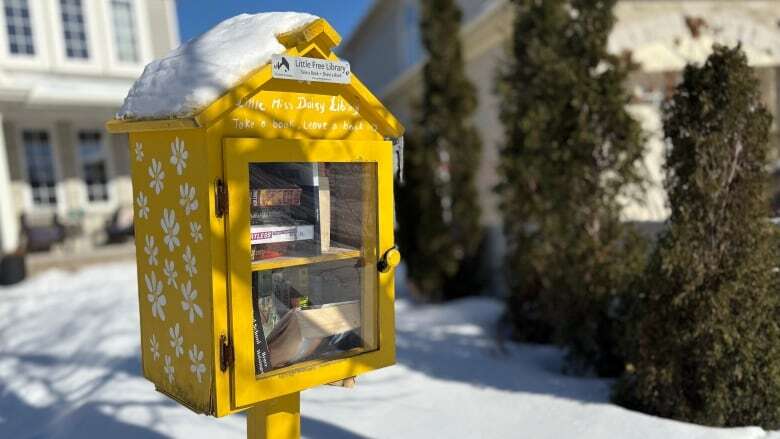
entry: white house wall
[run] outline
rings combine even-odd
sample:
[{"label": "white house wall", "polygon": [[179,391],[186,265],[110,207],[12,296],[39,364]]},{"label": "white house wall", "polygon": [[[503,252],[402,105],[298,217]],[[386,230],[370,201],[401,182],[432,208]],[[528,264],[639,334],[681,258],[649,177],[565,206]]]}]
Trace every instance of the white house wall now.
[{"label": "white house wall", "polygon": [[[11,248],[7,235],[18,236],[20,214],[42,218],[57,214],[63,222],[72,219],[74,213],[83,212],[81,227],[89,237],[96,236],[118,207],[132,205],[132,187],[129,175],[129,156],[126,136],[109,135],[104,128],[105,121],[114,116],[134,80],[148,62],[167,53],[179,44],[176,0],[132,0],[138,62],[119,61],[115,40],[111,2],[107,0],[83,0],[89,55],[88,60],[68,59],[65,55],[59,0],[29,0],[35,55],[31,56],[9,54],[4,12],[0,9],[0,110],[5,148],[0,148],[0,196],[4,197],[0,219],[0,256]],[[45,129],[49,134],[55,160],[57,203],[55,208],[34,206],[27,177],[21,131],[25,129]],[[89,202],[77,143],[79,130],[95,130],[101,132],[108,177],[108,201]],[[2,174],[3,165],[8,169],[8,178],[4,180]]]},{"label": "white house wall", "polygon": [[176,16],[171,14],[171,5],[176,5],[174,0],[133,0],[135,14],[136,36],[139,59],[137,63],[125,63],[117,60],[114,44],[114,31],[109,1],[101,0],[83,0],[89,52],[89,59],[68,59],[65,55],[59,0],[29,0],[35,52],[34,57],[9,54],[4,14],[0,14],[0,66],[12,70],[65,73],[91,76],[133,78],[140,74],[144,66],[155,54],[169,51],[173,42],[179,39],[171,36],[172,31],[177,32]]},{"label": "white house wall", "polygon": [[[616,10],[618,20],[610,44],[617,53],[627,47],[635,47],[639,50],[653,44],[653,38],[661,38],[669,51],[678,52],[677,57],[701,53],[690,40],[690,31],[683,25],[686,14],[693,17],[715,14],[720,25],[735,24],[735,29],[722,31],[713,37],[713,41],[721,39],[728,42],[739,36],[757,52],[772,53],[774,65],[757,69],[761,82],[763,98],[775,115],[773,142],[780,147],[780,136],[777,131],[780,120],[780,69],[774,66],[780,65],[780,2],[772,0],[738,1],[684,1],[626,0],[618,3]],[[498,100],[495,94],[496,68],[506,53],[513,15],[510,4],[505,0],[457,0],[464,12],[465,21],[461,31],[467,73],[478,90],[479,107],[474,117],[484,143],[483,156],[478,175],[483,211],[482,223],[489,227],[501,223],[495,196],[492,191],[497,179],[496,169],[502,133],[498,118]],[[419,99],[422,61],[398,72],[398,66],[403,65],[400,54],[393,59],[394,50],[407,36],[408,29],[402,26],[392,27],[393,20],[386,20],[384,26],[375,26],[376,19],[401,15],[409,3],[399,0],[386,0],[377,2],[367,22],[363,23],[345,45],[344,57],[352,63],[356,72],[375,89],[380,91],[379,96],[408,127],[413,118],[414,103]],[[640,70],[629,79],[627,85],[640,99],[631,109],[645,128],[650,130],[645,165],[650,183],[644,201],[640,203],[625,201],[624,219],[636,221],[663,221],[668,215],[662,183],[665,146],[662,138],[658,105],[666,92],[679,78],[679,72],[674,72],[674,63],[667,65],[673,71],[658,70],[660,64],[656,63],[648,70]],[[664,29],[653,16],[661,14],[667,22],[675,20]],[[750,24],[753,19],[761,32],[739,24]],[[359,48],[372,48],[370,58]],[[681,39],[681,50],[675,47],[675,38]],[[375,54],[385,48],[381,62]],[[776,38],[767,38],[765,34],[771,30]],[[650,103],[656,106],[651,112]]]},{"label": "white house wall", "polygon": [[[111,136],[104,130],[103,123],[111,115],[102,112],[92,116],[75,117],[65,114],[56,115],[48,114],[44,118],[33,114],[19,118],[16,114],[12,120],[7,120],[3,123],[6,147],[6,158],[10,172],[11,190],[13,202],[13,216],[17,221],[22,214],[26,214],[34,220],[40,220],[56,214],[66,222],[75,214],[84,215],[81,223],[85,236],[97,239],[106,221],[118,207],[132,205],[132,186],[129,175],[129,162],[126,136]],[[39,129],[48,131],[55,159],[55,169],[58,200],[55,208],[34,206],[32,202],[30,186],[27,181],[25,160],[21,138],[21,132],[26,129]],[[107,170],[109,196],[107,201],[89,202],[82,174],[83,167],[77,147],[77,136],[79,130],[93,130],[101,132]]]},{"label": "white house wall", "polygon": [[[400,25],[403,1],[399,0],[391,2],[380,2],[376,8],[370,12],[366,19],[360,26],[365,29],[371,29],[372,38],[363,39],[359,38],[350,41],[347,46],[339,50],[351,64],[351,69],[361,78],[369,89],[378,90],[382,85],[391,81],[408,66],[402,65],[402,39],[395,33]],[[359,28],[356,32],[360,32]]]},{"label": "white house wall", "polygon": [[147,14],[147,20],[145,20],[149,32],[153,58],[161,58],[171,50],[180,44],[178,24],[176,12],[176,2],[173,0],[147,0],[146,6]]},{"label": "white house wall", "polygon": [[497,4],[501,3],[506,0],[456,0],[462,12],[462,20],[464,23],[468,23],[477,18],[490,8]]},{"label": "white house wall", "polygon": [[505,53],[500,45],[481,53],[470,61],[466,66],[466,72],[476,88],[479,98],[478,107],[473,117],[473,121],[480,133],[483,144],[482,156],[477,176],[478,193],[483,207],[482,224],[490,226],[500,226],[502,222],[499,213],[499,201],[494,189],[499,182],[498,172],[500,144],[503,138],[503,128],[499,121],[499,109],[500,103],[494,89],[495,84],[496,70]]}]

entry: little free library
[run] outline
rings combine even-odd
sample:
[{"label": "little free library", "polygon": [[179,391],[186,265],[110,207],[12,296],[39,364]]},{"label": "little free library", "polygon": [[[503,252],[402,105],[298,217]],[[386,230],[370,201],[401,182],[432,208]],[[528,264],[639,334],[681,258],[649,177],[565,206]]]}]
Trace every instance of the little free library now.
[{"label": "little free library", "polygon": [[143,374],[157,389],[195,412],[219,417],[250,409],[249,427],[266,433],[286,422],[292,438],[299,434],[299,391],[316,386],[341,382],[395,362],[393,268],[401,261],[393,237],[393,183],[404,128],[332,51],[341,38],[325,20],[305,13],[269,13],[234,17],[149,65],[131,90],[117,118],[106,124],[111,133],[129,133],[135,206],[135,220]]}]

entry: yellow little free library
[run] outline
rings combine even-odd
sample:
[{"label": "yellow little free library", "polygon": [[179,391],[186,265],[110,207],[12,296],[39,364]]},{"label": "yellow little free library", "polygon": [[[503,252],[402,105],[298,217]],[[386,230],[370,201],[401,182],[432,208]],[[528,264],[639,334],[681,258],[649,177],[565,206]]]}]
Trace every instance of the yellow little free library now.
[{"label": "yellow little free library", "polygon": [[[106,123],[112,133],[128,133],[133,178],[143,373],[159,390],[196,412],[221,417],[283,396],[296,408],[300,390],[343,380],[395,363],[393,268],[401,261],[393,239],[394,152],[404,128],[332,52],[341,39],[326,21],[306,14],[272,13],[237,16],[148,66],[131,91],[117,119]],[[243,44],[245,60],[210,49]],[[224,81],[210,89],[208,81]]]}]

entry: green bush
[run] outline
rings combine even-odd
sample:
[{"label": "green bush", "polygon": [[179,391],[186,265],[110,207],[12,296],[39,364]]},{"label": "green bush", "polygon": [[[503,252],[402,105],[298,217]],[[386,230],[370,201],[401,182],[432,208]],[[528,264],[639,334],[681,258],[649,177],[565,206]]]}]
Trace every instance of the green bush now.
[{"label": "green bush", "polygon": [[616,343],[622,323],[617,312],[631,284],[644,265],[645,252],[642,238],[620,219],[622,207],[619,200],[631,189],[641,188],[642,178],[639,167],[645,149],[639,124],[625,110],[631,96],[623,89],[630,67],[626,60],[608,54],[606,42],[615,21],[613,10],[616,0],[555,0],[535,1],[515,0],[516,12],[511,55],[500,77],[501,116],[506,139],[501,152],[499,193],[507,243],[510,293],[508,308],[517,338],[537,342],[557,342],[568,348],[571,369],[593,369],[600,375],[616,375],[624,368]]},{"label": "green bush", "polygon": [[407,142],[405,165],[406,181],[398,190],[399,243],[407,264],[409,276],[421,295],[435,301],[479,293],[484,284],[474,264],[480,260],[479,250],[483,234],[480,219],[481,214],[476,185],[476,176],[481,154],[481,141],[471,119],[477,104],[475,89],[466,76],[459,36],[461,20],[461,12],[454,0],[431,0],[422,2],[421,35],[428,57],[423,70],[423,93],[419,108]]},{"label": "green bush", "polygon": [[672,211],[669,225],[648,264],[642,295],[636,310],[637,324],[628,334],[636,338],[629,341],[631,363],[614,390],[616,402],[656,415],[715,426],[759,425],[772,429],[780,427],[780,347],[777,234],[768,220],[768,148],[767,143],[771,117],[760,100],[759,84],[741,49],[718,47],[702,67],[688,66],[664,114],[664,131],[672,149],[667,153],[666,186]]}]

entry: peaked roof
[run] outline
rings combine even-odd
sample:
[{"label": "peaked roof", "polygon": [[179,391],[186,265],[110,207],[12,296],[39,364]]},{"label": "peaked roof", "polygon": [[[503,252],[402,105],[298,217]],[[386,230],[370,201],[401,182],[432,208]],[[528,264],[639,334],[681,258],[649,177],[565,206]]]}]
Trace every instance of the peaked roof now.
[{"label": "peaked roof", "polygon": [[268,63],[272,56],[283,52],[287,49],[275,36],[303,28],[319,18],[313,15],[291,12],[273,12],[250,15],[242,14],[223,21],[205,33],[183,44],[163,57],[152,62],[146,66],[142,75],[135,81],[116,117],[125,120],[176,118],[192,116],[242,80],[246,75]]},{"label": "peaked roof", "polygon": [[[119,113],[116,119],[105,124],[110,132],[152,131],[203,127],[211,125],[227,112],[235,108],[242,100],[253,94],[272,79],[270,60],[273,54],[282,53],[291,56],[313,57],[335,61],[339,59],[332,51],[341,41],[341,37],[326,20],[314,17],[312,21],[305,20],[298,14],[301,21],[307,23],[288,32],[276,33],[266,29],[262,39],[266,45],[274,47],[273,51],[265,51],[263,56],[251,56],[251,67],[240,65],[231,72],[224,71],[227,67],[217,68],[214,72],[230,77],[230,87],[220,87],[221,93],[217,96],[213,92],[205,93],[201,104],[186,113],[165,112],[160,116],[139,117],[137,113]],[[404,132],[404,127],[358,78],[353,71],[350,84],[306,83],[312,93],[321,94],[341,95],[358,103],[359,112],[374,124],[383,136],[400,137]],[[170,79],[167,74],[158,77],[150,73],[146,81],[152,84],[142,95],[140,88],[130,92],[122,109],[129,108],[128,101],[135,99],[169,99],[167,95],[172,92],[162,80]],[[187,90],[195,90],[194,84],[175,84]],[[211,33],[224,25],[228,26],[233,19],[229,19],[207,33]],[[252,16],[244,15],[233,18],[247,17],[251,19],[264,14],[259,14]],[[259,50],[254,42],[246,47]],[[240,25],[230,33],[240,33]],[[137,85],[144,78],[146,71],[136,83]],[[184,52],[177,49],[171,54]],[[270,39],[276,40],[272,45]]]}]

